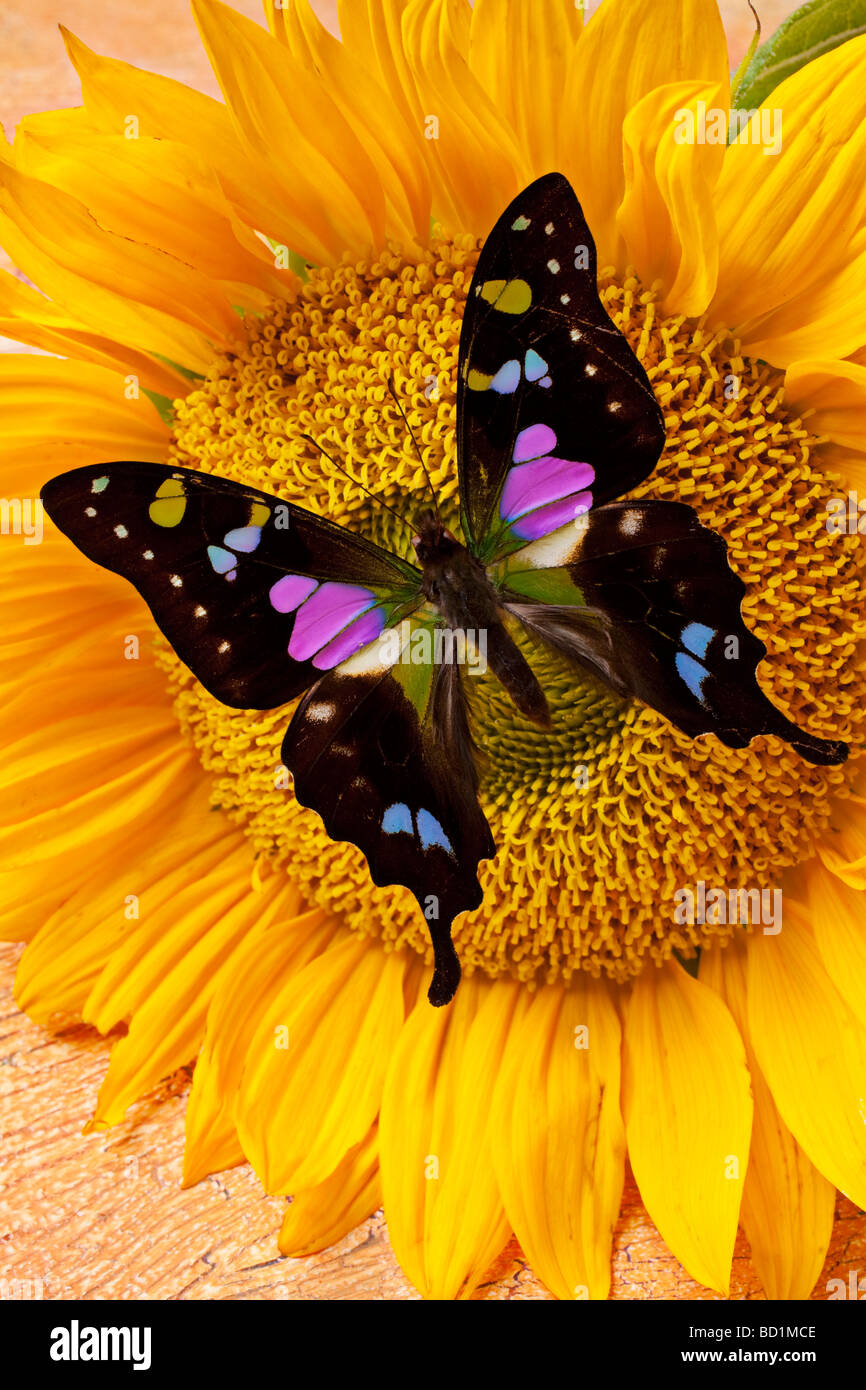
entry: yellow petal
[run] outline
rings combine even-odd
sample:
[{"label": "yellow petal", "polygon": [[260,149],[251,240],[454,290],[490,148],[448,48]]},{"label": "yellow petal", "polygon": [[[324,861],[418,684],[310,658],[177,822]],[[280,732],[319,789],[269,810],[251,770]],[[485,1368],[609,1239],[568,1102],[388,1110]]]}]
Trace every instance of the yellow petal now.
[{"label": "yellow petal", "polygon": [[690,82],[667,84],[646,95],[626,116],[623,127],[623,153],[625,168],[625,194],[616,215],[617,228],[625,246],[625,257],[647,286],[660,279],[663,295],[662,308],[666,313],[699,316],[706,308],[716,288],[718,248],[712,190],[722,168],[724,145],[677,142],[681,115],[695,116],[698,101],[707,109],[723,107],[727,99],[727,85]]},{"label": "yellow petal", "polygon": [[[32,128],[26,119],[17,128],[12,154],[20,170],[68,193],[86,207],[104,230],[163,251],[214,281],[256,286],[273,294],[295,294],[298,280],[289,272],[277,275],[272,257],[264,245],[235,215],[212,171],[193,150],[175,141],[80,130],[76,127],[55,129],[50,136]],[[244,297],[232,301],[247,306]]]},{"label": "yellow petal", "polygon": [[840,994],[861,1023],[866,1027],[866,934],[863,929],[864,901],[862,890],[852,887],[841,877],[830,871],[818,860],[812,860],[805,869],[809,916],[813,933],[825,968]]},{"label": "yellow petal", "polygon": [[866,453],[866,366],[839,359],[818,358],[796,361],[787,368],[785,380],[785,399],[802,414],[810,430],[827,435],[842,446]]},{"label": "yellow petal", "polygon": [[[80,827],[79,846],[51,861],[51,875],[61,886],[60,900],[46,916],[22,959],[16,980],[16,998],[32,1018],[45,1022],[57,1011],[82,1013],[89,994],[116,951],[124,945],[134,927],[129,911],[149,914],[187,884],[191,863],[203,870],[217,863],[220,855],[207,850],[215,831],[204,788],[195,781],[191,767],[187,777],[180,780],[176,794],[154,802],[151,814],[136,816],[131,823],[120,820],[110,836],[101,838],[91,858],[82,862],[80,840],[87,832],[87,822]],[[139,769],[139,778],[147,787],[150,771],[146,765]],[[36,874],[18,870],[21,878],[32,881]],[[45,882],[45,865],[38,865],[39,878]],[[116,874],[116,864],[124,865],[122,880]],[[165,837],[166,819],[172,826],[171,837]],[[139,711],[131,710],[130,725]]]},{"label": "yellow petal", "polygon": [[308,0],[289,0],[279,8],[266,4],[267,19],[275,35],[286,44],[293,59],[316,73],[318,79],[357,135],[376,170],[389,206],[388,231],[401,240],[427,241],[430,222],[430,183],[424,161],[424,141],[417,123],[409,125],[369,69],[369,48],[365,57],[333,37],[322,24]]},{"label": "yellow petal", "polygon": [[[824,293],[843,277],[850,298],[852,282],[850,275],[836,276],[840,258],[863,223],[862,170],[866,149],[866,38],[856,38],[821,56],[780,84],[768,99],[765,113],[780,121],[781,146],[774,155],[757,139],[761,111],[727,151],[716,193],[720,246],[719,289],[710,311],[712,320],[736,330],[749,354],[769,356],[777,365],[823,353],[845,357],[858,343],[843,351],[834,343],[804,345],[796,352],[790,336],[795,324],[767,317],[807,291]],[[788,335],[784,350],[767,345]],[[807,330],[809,320],[801,317],[800,326]]]},{"label": "yellow petal", "polygon": [[38,348],[52,355],[87,361],[116,372],[137,377],[142,387],[171,399],[187,393],[190,383],[181,373],[121,343],[91,331],[48,299],[12,275],[2,271],[0,275],[0,336]]},{"label": "yellow petal", "polygon": [[378,1112],[386,1068],[404,1019],[402,987],[404,964],[401,955],[385,953],[377,943],[354,935],[343,938],[290,978],[260,1018],[248,1049],[236,1119],[240,1140],[268,1192],[290,1192],[322,1183],[369,1130]]},{"label": "yellow petal", "polygon": [[299,252],[318,264],[328,258],[329,251],[310,226],[303,209],[285,198],[282,186],[275,183],[268,158],[259,156],[241,139],[224,104],[179,82],[94,53],[61,26],[61,32],[81,84],[88,117],[95,126],[112,136],[127,131],[130,111],[136,116],[140,138],[153,137],[188,145],[215,174],[233,209],[246,225]]},{"label": "yellow petal", "polygon": [[271,181],[282,189],[285,197],[303,208],[310,225],[329,247],[332,260],[347,250],[360,254],[382,245],[384,234],[384,197],[376,171],[356,133],[317,80],[260,26],[215,0],[193,0],[193,13],[227,103],[247,143],[258,157],[269,160]]},{"label": "yellow petal", "polygon": [[581,12],[570,0],[546,0],[543,22],[539,21],[538,0],[474,0],[469,37],[469,66],[494,106],[509,123],[525,153],[531,178],[559,168],[559,120],[562,98],[572,56],[583,27]]},{"label": "yellow petal", "polygon": [[734,941],[725,949],[706,951],[701,959],[700,980],[718,993],[729,1008],[744,1041],[754,1096],[755,1110],[747,1174],[743,1192],[741,1220],[750,1242],[752,1256],[768,1299],[808,1299],[823,1266],[833,1226],[835,1190],[813,1166],[780,1117],[754,1054],[748,1030],[745,941]]},{"label": "yellow petal", "polygon": [[347,1154],[335,1171],[318,1186],[298,1192],[293,1197],[284,1218],[278,1241],[280,1251],[285,1257],[298,1258],[325,1249],[335,1244],[381,1207],[381,1189],[378,1160],[378,1132],[375,1126],[366,1137]]},{"label": "yellow petal", "polygon": [[749,1025],[755,1053],[783,1120],[821,1173],[860,1206],[866,1206],[866,1150],[862,1112],[866,1066],[866,1028],[854,1016],[831,981],[802,913],[786,902],[784,928],[778,936],[753,935],[748,939],[748,977]]},{"label": "yellow petal", "polygon": [[52,472],[93,461],[128,458],[159,462],[165,458],[170,432],[146,396],[126,400],[125,392],[137,389],[120,375],[91,364],[33,355],[0,355],[0,458],[8,462],[40,460],[43,481]]},{"label": "yellow petal", "polygon": [[113,1125],[122,1119],[129,1105],[168,1075],[194,1059],[202,1043],[207,1008],[213,995],[217,972],[259,917],[271,922],[281,909],[280,892],[288,890],[276,874],[259,895],[250,889],[251,851],[241,831],[227,833],[217,862],[197,876],[193,867],[168,901],[157,906],[110,959],[85,1004],[82,1017],[106,1032],[123,1019],[130,1019],[129,1032],[113,1048],[108,1072],[101,1086],[93,1123]]},{"label": "yellow petal", "polygon": [[300,893],[292,887],[279,921],[255,924],[218,974],[207,1016],[204,1042],[196,1064],[186,1114],[186,1135],[183,1182],[187,1186],[226,1166],[226,1160],[239,1161],[232,1155],[243,1154],[235,1121],[245,1057],[259,1019],[289,979],[325,950],[338,932],[338,922],[319,909],[302,911]]},{"label": "yellow petal", "polygon": [[[219,345],[228,347],[241,341],[241,322],[224,293],[194,266],[155,248],[102,228],[78,200],[0,160],[0,206],[7,235],[12,227],[18,234],[16,245],[23,236],[32,241],[35,252],[50,256],[58,268],[112,295],[122,286],[123,297],[179,321]],[[12,260],[29,274],[26,262],[4,238],[4,245]]]},{"label": "yellow petal", "polygon": [[469,67],[467,60],[471,11],[465,0],[411,0],[403,16],[403,42],[415,89],[415,120],[424,134],[434,178],[433,213],[455,232],[466,231],[485,236],[509,201],[531,178],[530,166],[513,133]]},{"label": "yellow petal", "polygon": [[740,1203],[747,1164],[752,1116],[752,1101],[743,1043],[732,1017],[718,996],[673,962],[659,970],[647,970],[636,980],[626,1013],[623,1102],[630,1162],[643,1200],[662,1237],[694,1279],[726,1296]]},{"label": "yellow petal", "polygon": [[830,827],[818,841],[816,847],[821,860],[831,872],[855,889],[866,889],[866,798],[851,795],[847,800],[834,802]]},{"label": "yellow petal", "polygon": [[618,1216],[623,1183],[625,1136],[619,1105],[621,1036],[619,1020],[604,983],[583,978],[570,988],[546,987],[537,992],[524,1018],[509,1033],[495,1095],[491,1127],[492,1156],[507,1216],[535,1272],[558,1298],[605,1298],[609,1290],[612,1231]]},{"label": "yellow petal", "polygon": [[424,120],[402,37],[402,21],[410,0],[338,0],[338,19],[341,36],[347,48],[377,80],[401,114],[408,129],[423,131]]},{"label": "yellow petal", "polygon": [[727,87],[728,73],[727,45],[715,0],[605,0],[585,28],[577,48],[561,110],[560,148],[563,153],[562,172],[570,179],[583,206],[598,250],[600,266],[619,263],[622,255],[614,219],[626,189],[622,142],[624,119],[643,97],[661,85],[691,79]]},{"label": "yellow petal", "polygon": [[490,1134],[491,1101],[501,1058],[512,1024],[522,1009],[520,986],[502,980],[492,984],[474,976],[463,981],[451,1006],[434,1010],[423,996],[407,1021],[391,1058],[380,1117],[380,1158],[385,1212],[392,1247],[406,1275],[425,1298],[449,1300],[470,1295],[508,1239],[508,1227],[491,1161]]}]

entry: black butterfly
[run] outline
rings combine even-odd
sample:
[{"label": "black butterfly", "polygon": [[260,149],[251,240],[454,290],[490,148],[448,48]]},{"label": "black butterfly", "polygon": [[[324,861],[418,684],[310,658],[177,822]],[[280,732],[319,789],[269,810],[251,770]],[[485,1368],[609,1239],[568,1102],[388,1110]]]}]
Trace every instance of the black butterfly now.
[{"label": "black butterfly", "polygon": [[454,917],[482,902],[476,867],[496,849],[477,799],[478,777],[461,681],[459,641],[440,639],[455,629],[486,642],[488,664],[524,716],[549,724],[545,694],[508,630],[515,621],[623,694],[639,697],[692,737],[712,732],[731,748],[745,747],[755,735],[779,735],[813,764],[841,763],[848,748],[801,731],[766,699],[754,677],[766,649],[740,619],[744,585],[729,567],[725,544],[683,503],[617,500],[651,474],[665,442],[663,419],[644,370],[598,300],[595,247],[574,192],[564,177],[553,173],[528,186],[502,215],[481,252],[463,320],[458,371],[458,464],[463,542],[444,528],[434,510],[418,516],[414,542],[420,569],[341,527],[275,497],[199,472],[138,461],[75,469],[48,482],[42,494],[48,514],[88,557],[133,582],[179,656],[212,695],[231,707],[269,709],[302,695],[282,747],[299,802],[319,812],[330,837],[360,846],[376,885],[400,883],[412,890],[427,918],[436,958],[429,1000],[439,1006],[453,998],[461,973],[450,935]]}]

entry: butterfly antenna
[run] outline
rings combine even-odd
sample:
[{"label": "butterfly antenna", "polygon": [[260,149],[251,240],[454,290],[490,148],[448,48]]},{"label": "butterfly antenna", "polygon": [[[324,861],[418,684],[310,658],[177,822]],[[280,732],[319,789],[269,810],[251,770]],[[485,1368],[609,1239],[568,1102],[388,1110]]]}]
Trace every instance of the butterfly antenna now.
[{"label": "butterfly antenna", "polygon": [[396,392],[393,373],[387,379],[387,389],[398,409],[412,442],[431,494],[438,527],[441,535],[442,525],[438,501],[431,477],[426,465],[416,437]]},{"label": "butterfly antenna", "polygon": [[299,436],[310,444],[338,470],[374,501],[380,504],[394,516],[414,534],[414,527],[398,512],[392,507],[379,495],[372,492],[343,466],[335,460],[329,452],[308,434],[303,433]]}]

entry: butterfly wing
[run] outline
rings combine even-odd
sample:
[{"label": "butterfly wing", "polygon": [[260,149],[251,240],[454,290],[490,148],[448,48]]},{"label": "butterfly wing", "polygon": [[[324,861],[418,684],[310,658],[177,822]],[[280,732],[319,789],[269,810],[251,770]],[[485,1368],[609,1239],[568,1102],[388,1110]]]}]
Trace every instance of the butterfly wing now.
[{"label": "butterfly wing", "polygon": [[[300,802],[320,812],[330,837],[354,842],[365,853],[375,884],[402,883],[416,895],[430,929],[436,959],[430,1002],[443,1005],[453,997],[461,972],[449,933],[456,914],[480,904],[477,863],[496,852],[477,798],[478,781],[458,667],[437,657],[431,620],[406,618],[423,602],[416,568],[326,520],[266,494],[210,475],[155,464],[128,462],[76,469],[49,482],[42,493],[47,513],[89,558],[133,582],[179,656],[211,693],[224,703],[241,708],[273,708],[308,690],[289,726],[282,751]],[[416,631],[428,636],[427,659],[410,645]]]},{"label": "butterfly wing", "polygon": [[573,523],[513,554],[492,572],[505,606],[533,632],[582,666],[593,670],[621,694],[639,697],[692,737],[713,732],[729,747],[743,748],[757,735],[776,735],[792,745],[808,762],[827,765],[844,761],[848,752],[845,743],[820,739],[802,730],[780,713],[761,691],[754,674],[765,653],[764,645],[744,624],[739,609],[746,587],[729,566],[724,540],[702,524],[686,504],[643,500],[615,502],[593,510]]},{"label": "butterfly wing", "polygon": [[490,830],[477,801],[478,779],[458,666],[445,654],[436,660],[433,626],[416,616],[401,623],[399,647],[389,642],[393,632],[320,679],[299,705],[283,742],[283,760],[293,774],[296,799],[319,813],[331,839],[352,841],[365,854],[375,885],[401,884],[412,890],[426,919],[433,944],[435,967],[428,998],[437,1007],[451,1001],[460,979],[460,966],[450,937],[453,920],[460,912],[477,907],[483,898],[476,874],[479,861],[496,853]]},{"label": "butterfly wing", "polygon": [[563,175],[549,174],[533,183],[511,203],[484,243],[470,289],[461,335],[458,370],[458,460],[463,529],[471,549],[486,563],[552,531],[588,508],[621,496],[651,474],[665,442],[664,422],[645,371],[599,301],[595,247],[575,193]]},{"label": "butterfly wing", "polygon": [[418,569],[342,528],[273,496],[216,476],[154,463],[129,461],[79,468],[51,480],[41,492],[47,514],[88,558],[126,578],[138,589],[175,651],[212,695],[232,707],[270,709],[290,700],[421,602]]}]

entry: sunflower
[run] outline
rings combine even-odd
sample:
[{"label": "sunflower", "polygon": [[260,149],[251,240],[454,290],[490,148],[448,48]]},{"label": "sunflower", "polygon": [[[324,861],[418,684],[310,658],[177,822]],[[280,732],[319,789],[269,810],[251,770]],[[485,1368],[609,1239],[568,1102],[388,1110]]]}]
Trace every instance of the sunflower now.
[{"label": "sunflower", "polygon": [[[383,1205],[392,1246],[408,1278],[426,1298],[469,1297],[514,1233],[543,1284],[558,1298],[605,1298],[627,1157],[648,1212],[671,1251],[702,1286],[726,1294],[738,1221],[768,1297],[803,1298],[812,1290],[829,1246],[836,1188],[866,1206],[866,937],[859,924],[866,869],[866,803],[856,755],[866,717],[862,548],[849,494],[866,485],[866,194],[866,38],[850,40],[789,77],[770,96],[785,136],[770,159],[751,125],[732,145],[676,140],[680,117],[730,106],[726,42],[714,0],[606,0],[587,26],[569,1],[482,0],[346,0],[335,40],[304,0],[265,3],[269,31],[213,0],[192,4],[224,101],[95,53],[66,34],[84,105],[27,118],[0,152],[0,240],[24,278],[2,277],[0,331],[46,353],[0,360],[4,495],[27,505],[53,470],[120,458],[167,461],[232,477],[299,502],[397,547],[388,519],[301,440],[310,434],[388,498],[422,499],[425,479],[384,386],[391,371],[443,503],[455,500],[455,397],[458,332],[480,240],[521,186],[556,168],[576,187],[598,247],[602,301],[644,365],[666,418],[667,446],[655,474],[634,494],[687,501],[723,538],[747,590],[743,616],[769,650],[759,678],[773,702],[809,731],[853,745],[845,767],[812,767],[772,737],[740,750],[684,737],[660,716],[536,655],[555,721],[551,734],[533,729],[496,688],[479,681],[473,716],[488,765],[481,798],[500,853],[481,867],[485,901],[454,932],[466,976],[451,1007],[435,1010],[425,1000],[427,934],[405,889],[374,889],[359,851],[331,841],[281,781],[280,746],[289,710],[253,714],[219,706],[178,662],[127,585],[90,565],[47,525],[41,547],[3,541],[3,816],[0,843],[6,938],[25,941],[16,998],[37,1021],[73,1010],[104,1033],[122,1025],[91,1123],[110,1126],[163,1077],[196,1060],[187,1112],[185,1182],[248,1160],[268,1192],[291,1196],[278,1245],[294,1257],[327,1247]],[[746,927],[726,912],[675,913],[682,888],[782,892],[783,914]],[[827,525],[842,498],[846,525]]]}]

